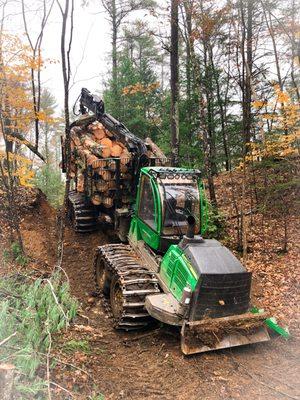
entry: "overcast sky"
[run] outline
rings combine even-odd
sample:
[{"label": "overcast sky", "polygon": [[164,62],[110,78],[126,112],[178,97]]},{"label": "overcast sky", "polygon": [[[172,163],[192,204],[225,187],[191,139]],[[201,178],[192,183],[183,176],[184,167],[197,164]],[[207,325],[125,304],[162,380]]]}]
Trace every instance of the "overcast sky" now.
[{"label": "overcast sky", "polygon": [[[89,7],[81,7],[81,0],[75,0],[74,27],[74,33],[71,57],[72,69],[73,75],[71,79],[70,105],[72,106],[80,91],[81,87],[86,87],[93,92],[102,88],[102,82],[110,67],[109,54],[111,47],[110,27],[99,1],[91,1]],[[46,66],[42,73],[42,78],[43,86],[47,86],[55,96],[59,106],[57,111],[59,112],[63,103],[63,90],[60,55],[61,14],[55,3],[46,28],[42,46],[44,59],[49,59],[57,62],[46,62]],[[5,20],[5,29],[9,31],[20,35],[24,35],[24,28],[21,16],[21,6],[19,2],[14,2],[6,12],[8,16]],[[35,1],[25,0],[25,4],[27,9],[28,28],[34,39],[39,29],[40,19],[40,15],[34,11],[34,3],[38,4],[39,0]]]},{"label": "overcast sky", "polygon": [[[103,88],[103,83],[111,67],[110,57],[111,47],[111,35],[110,26],[100,0],[89,0],[89,6],[82,7],[82,0],[74,0],[75,5],[74,16],[74,29],[71,56],[72,71],[70,97],[70,106],[72,107],[82,87],[86,87],[92,92],[101,92]],[[46,60],[45,67],[42,72],[42,85],[50,90],[57,100],[58,107],[56,112],[60,113],[63,106],[63,86],[60,59],[61,14],[55,0],[52,11],[45,30],[42,46],[44,60]],[[12,33],[23,35],[24,42],[28,44],[24,31],[20,0],[9,0],[5,10],[5,18],[4,29]],[[25,6],[28,29],[34,42],[40,30],[42,4],[43,0],[25,0]],[[165,29],[165,20],[158,20],[147,15],[145,11],[138,11],[131,14],[131,19],[139,18],[143,20],[146,18],[151,25],[159,29]],[[158,0],[157,4],[166,6],[166,0]],[[46,0],[49,5],[52,0]],[[64,7],[64,0],[60,1]],[[0,0],[0,5],[4,3]]]}]

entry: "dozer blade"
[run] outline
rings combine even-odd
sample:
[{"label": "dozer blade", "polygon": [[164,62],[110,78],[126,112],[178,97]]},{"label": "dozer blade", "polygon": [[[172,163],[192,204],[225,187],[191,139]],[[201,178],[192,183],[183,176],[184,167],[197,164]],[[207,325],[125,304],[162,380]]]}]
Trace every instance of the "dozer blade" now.
[{"label": "dozer blade", "polygon": [[200,321],[186,322],[183,325],[181,331],[181,350],[186,355],[239,346],[249,344],[267,341],[270,339],[268,332],[264,324],[265,314],[256,315],[251,313],[220,318],[208,318]]}]

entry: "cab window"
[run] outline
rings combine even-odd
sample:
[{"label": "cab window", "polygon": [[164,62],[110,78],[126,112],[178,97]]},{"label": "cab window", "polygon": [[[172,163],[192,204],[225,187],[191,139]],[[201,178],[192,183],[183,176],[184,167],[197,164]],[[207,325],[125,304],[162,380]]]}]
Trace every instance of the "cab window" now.
[{"label": "cab window", "polygon": [[153,191],[151,186],[150,179],[150,178],[144,175],[143,177],[142,175],[141,187],[141,191],[139,209],[139,218],[142,220],[149,226],[153,229],[155,229],[155,207]]},{"label": "cab window", "polygon": [[197,182],[179,179],[171,179],[166,178],[160,180],[159,190],[163,205],[162,209],[163,213],[162,217],[163,227],[163,235],[170,236],[181,236],[186,234],[188,226],[187,221],[187,215],[193,215],[196,220],[195,232],[197,235],[200,230],[200,206],[199,191]]}]

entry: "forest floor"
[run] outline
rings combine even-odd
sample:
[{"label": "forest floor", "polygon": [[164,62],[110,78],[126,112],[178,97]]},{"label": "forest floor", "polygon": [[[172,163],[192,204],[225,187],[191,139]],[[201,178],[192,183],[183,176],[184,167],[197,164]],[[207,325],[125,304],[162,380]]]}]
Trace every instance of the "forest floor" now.
[{"label": "forest floor", "polygon": [[[299,294],[299,246],[297,235],[299,220],[292,214],[289,221],[289,252],[281,253],[280,246],[282,233],[278,221],[270,219],[261,224],[259,214],[250,214],[248,224],[249,255],[246,267],[253,272],[252,303],[264,308],[278,318],[279,322],[290,329],[293,338],[288,340],[276,337],[269,342],[185,357],[181,354],[178,334],[165,328],[154,328],[150,331],[135,333],[124,333],[115,331],[102,300],[92,296],[94,290],[93,259],[95,247],[113,240],[110,236],[100,231],[86,236],[74,233],[70,227],[66,228],[63,266],[69,278],[72,292],[78,299],[81,305],[79,315],[68,331],[55,335],[53,352],[62,363],[58,363],[51,373],[51,379],[68,390],[71,394],[59,389],[53,391],[53,399],[76,399],[122,399],[135,400],[150,399],[177,400],[224,399],[300,399]],[[33,261],[30,267],[50,270],[55,265],[56,245],[56,213],[41,196],[37,203],[23,212],[22,230],[26,251]],[[226,216],[228,226],[226,244],[233,247],[235,213],[229,192],[230,184],[228,174],[217,178],[217,193],[221,208]],[[103,397],[88,397],[97,392],[102,393]]]}]

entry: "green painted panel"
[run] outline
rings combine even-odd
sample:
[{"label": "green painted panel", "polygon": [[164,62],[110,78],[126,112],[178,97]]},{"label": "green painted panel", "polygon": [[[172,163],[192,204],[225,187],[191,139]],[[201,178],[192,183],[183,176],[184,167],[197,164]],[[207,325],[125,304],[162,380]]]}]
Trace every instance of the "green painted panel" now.
[{"label": "green painted panel", "polygon": [[160,239],[160,235],[149,227],[146,223],[144,223],[141,219],[137,218],[137,224],[138,236],[153,249],[158,249],[159,247]]},{"label": "green painted panel", "polygon": [[170,289],[176,262],[182,254],[182,252],[181,248],[180,250],[177,245],[171,245],[163,258],[161,263],[160,274],[162,278],[166,285],[167,285]]},{"label": "green painted panel", "polygon": [[165,255],[162,260],[160,272],[161,277],[171,292],[177,300],[181,300],[184,287],[188,286],[194,291],[198,280],[197,275],[192,266],[185,256],[180,248],[176,245],[171,245],[169,249]]}]

